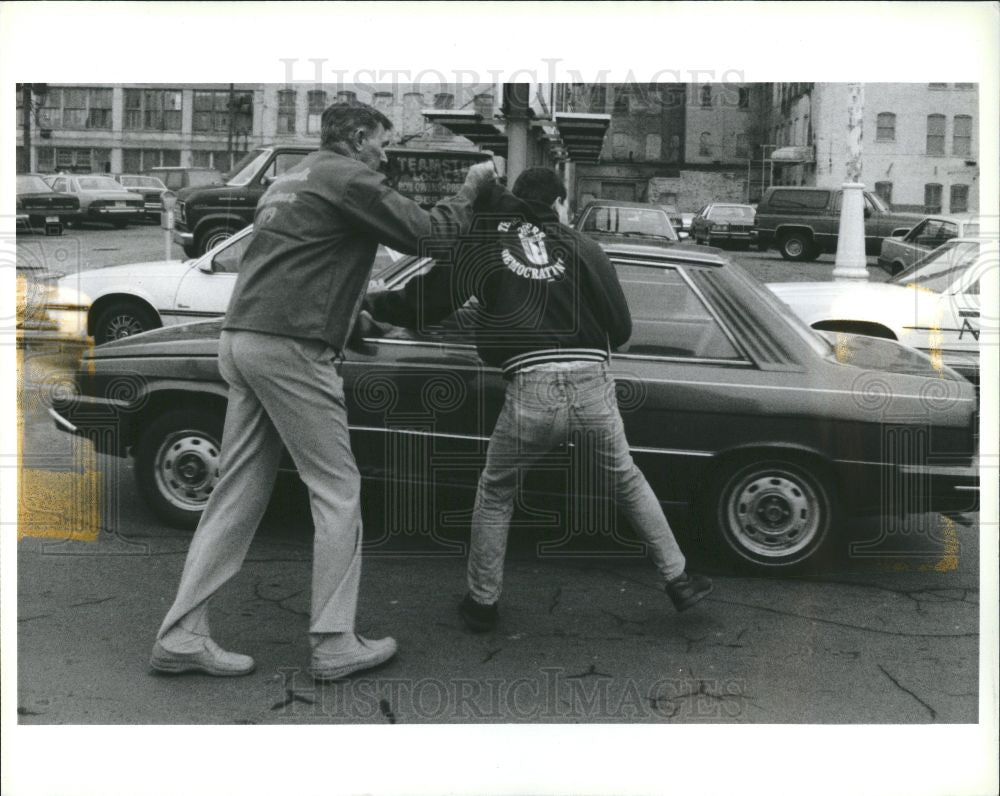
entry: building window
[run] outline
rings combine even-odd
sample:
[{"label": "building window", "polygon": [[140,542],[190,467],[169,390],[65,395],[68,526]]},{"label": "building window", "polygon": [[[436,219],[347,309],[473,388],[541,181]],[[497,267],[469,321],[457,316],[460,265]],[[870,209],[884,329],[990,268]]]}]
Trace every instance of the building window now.
[{"label": "building window", "polygon": [[735,152],[735,157],[740,158],[745,158],[749,157],[748,143],[747,134],[741,134],[736,135]]},{"label": "building window", "polygon": [[606,113],[607,91],[606,86],[598,84],[590,86],[589,112],[596,113]]},{"label": "building window", "polygon": [[955,115],[953,122],[953,155],[958,156],[970,157],[971,153],[972,121],[972,117],[968,115]]},{"label": "building window", "polygon": [[312,90],[308,92],[308,109],[307,132],[311,134],[318,134],[321,130],[321,118],[327,104],[327,95],[325,91],[321,90]]},{"label": "building window", "polygon": [[977,84],[974,83],[955,83],[954,86],[956,89],[965,90],[974,90]]},{"label": "building window", "polygon": [[348,90],[337,91],[336,104],[344,104],[353,105],[357,103],[356,93]]},{"label": "building window", "polygon": [[629,112],[629,99],[627,89],[616,87],[614,94],[614,112],[625,114]]},{"label": "building window", "polygon": [[968,185],[959,184],[955,184],[950,187],[950,213],[963,213],[968,211],[968,195],[969,189]]},{"label": "building window", "polygon": [[296,90],[279,90],[278,96],[277,134],[294,134],[296,131]]},{"label": "building window", "polygon": [[662,139],[659,134],[651,133],[646,135],[645,142],[645,160],[650,161],[658,161],[661,157]]},{"label": "building window", "polygon": [[230,117],[232,117],[233,132],[242,135],[252,133],[253,121],[253,91],[237,91],[232,93],[232,102],[230,106],[230,92],[225,90],[219,91],[194,91],[193,131],[205,133],[227,133],[230,128]]},{"label": "building window", "polygon": [[623,133],[614,133],[612,137],[612,157],[616,160],[623,160],[627,157],[628,147],[628,136]]},{"label": "building window", "polygon": [[942,210],[942,185],[933,183],[925,185],[924,212],[928,214],[940,214]]},{"label": "building window", "polygon": [[54,163],[47,154],[43,163],[42,150],[39,150],[37,167],[41,171],[62,171],[74,173],[104,173],[110,171],[110,150],[104,149],[78,148],[55,148]]},{"label": "building window", "polygon": [[883,182],[875,182],[875,192],[887,205],[891,205],[892,201],[892,193],[893,183],[887,181]]},{"label": "building window", "polygon": [[701,133],[699,140],[699,156],[704,156],[706,157],[711,156],[711,133],[706,131]]},{"label": "building window", "polygon": [[[45,129],[112,129],[112,89],[78,87],[68,88],[52,88],[43,98],[34,97],[41,103],[38,113],[39,127]],[[22,100],[21,92],[17,92],[19,107]],[[23,124],[23,114],[19,114],[18,123]]]},{"label": "building window", "polygon": [[449,110],[454,108],[454,95],[450,93],[436,93],[434,100],[434,108],[436,109]]},{"label": "building window", "polygon": [[182,120],[182,92],[178,90],[125,89],[125,106],[124,129],[129,130],[159,130],[180,131]]},{"label": "building window", "polygon": [[710,107],[712,104],[712,89],[711,85],[703,85],[700,90],[700,105],[703,107]]},{"label": "building window", "polygon": [[681,140],[679,134],[673,134],[670,138],[670,143],[666,159],[668,163],[678,163],[681,159]]},{"label": "building window", "polygon": [[928,88],[934,90],[944,90],[948,88],[948,83],[928,83]]},{"label": "building window", "polygon": [[895,141],[896,135],[896,114],[889,112],[885,112],[877,114],[876,141]]},{"label": "building window", "polygon": [[945,155],[945,116],[941,114],[932,114],[927,117],[926,155]]},{"label": "building window", "polygon": [[242,151],[234,151],[232,158],[230,158],[228,151],[210,150],[196,150],[192,152],[192,166],[196,167],[213,168],[224,173],[230,170],[232,164],[238,162],[247,153]]},{"label": "building window", "polygon": [[738,107],[745,109],[749,108],[750,90],[746,88],[738,88]]},{"label": "building window", "polygon": [[123,149],[123,162],[122,169],[123,173],[141,173],[160,166],[180,166],[180,150],[170,149]]}]

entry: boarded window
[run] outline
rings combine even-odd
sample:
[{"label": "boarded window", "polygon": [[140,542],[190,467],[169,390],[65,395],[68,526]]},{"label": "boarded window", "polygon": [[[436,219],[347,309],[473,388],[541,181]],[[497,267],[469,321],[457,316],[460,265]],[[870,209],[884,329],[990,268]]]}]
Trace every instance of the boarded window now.
[{"label": "boarded window", "polygon": [[972,117],[968,115],[955,115],[953,122],[953,155],[961,157],[969,157],[971,154],[972,126]]},{"label": "boarded window", "polygon": [[950,189],[950,212],[955,213],[963,213],[968,211],[968,202],[969,186],[962,184],[953,184]]},{"label": "boarded window", "polygon": [[928,214],[939,214],[942,210],[942,185],[934,183],[925,185],[924,211]]},{"label": "boarded window", "polygon": [[931,114],[927,118],[926,154],[931,155],[945,155],[945,134],[946,120],[944,115],[940,114]]},{"label": "boarded window", "polygon": [[896,135],[896,114],[888,112],[878,113],[877,120],[876,141],[895,141]]}]

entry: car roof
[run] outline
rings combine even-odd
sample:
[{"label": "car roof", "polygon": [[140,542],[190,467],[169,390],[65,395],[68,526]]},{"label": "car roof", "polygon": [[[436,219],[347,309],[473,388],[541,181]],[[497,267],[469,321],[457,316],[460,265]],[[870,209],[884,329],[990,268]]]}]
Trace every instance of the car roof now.
[{"label": "car roof", "polygon": [[598,242],[610,259],[619,256],[635,259],[652,260],[665,264],[669,263],[689,265],[699,265],[719,267],[727,265],[728,261],[722,254],[705,247],[690,247],[686,244],[656,245],[634,243],[612,242],[602,240]]},{"label": "car roof", "polygon": [[653,204],[645,202],[641,202],[607,199],[594,199],[587,203],[584,209],[596,206],[628,207],[633,208],[662,209],[668,205]]},{"label": "car roof", "polygon": [[715,202],[710,204],[710,206],[715,207],[737,207],[753,209],[751,205],[745,203],[725,202]]},{"label": "car roof", "polygon": [[920,220],[936,220],[960,223],[979,222],[979,214],[966,213],[964,214],[934,214],[925,216]]}]

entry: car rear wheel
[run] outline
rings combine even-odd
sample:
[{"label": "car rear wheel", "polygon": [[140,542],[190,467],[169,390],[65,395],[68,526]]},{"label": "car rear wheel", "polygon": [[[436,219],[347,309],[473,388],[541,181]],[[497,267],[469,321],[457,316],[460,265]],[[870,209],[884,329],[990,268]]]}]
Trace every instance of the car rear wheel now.
[{"label": "car rear wheel", "polygon": [[151,508],[163,521],[172,526],[187,529],[196,527],[210,495],[218,481],[221,456],[221,443],[224,418],[220,412],[197,409],[175,409],[157,417],[143,433],[137,444],[135,473],[139,489]]},{"label": "car rear wheel", "polygon": [[803,261],[815,259],[818,255],[814,250],[814,243],[809,233],[799,232],[791,232],[782,236],[779,245],[780,253],[784,259],[792,261]]},{"label": "car rear wheel", "polygon": [[116,301],[101,310],[94,323],[94,334],[95,344],[100,344],[114,340],[135,335],[161,326],[160,320],[153,311],[147,307],[136,302],[126,301]]},{"label": "car rear wheel", "polygon": [[818,562],[827,548],[835,512],[835,498],[831,482],[820,467],[783,458],[770,458],[753,461],[741,460],[726,465],[715,480],[704,507],[705,518],[716,530],[725,552],[738,563],[762,572],[776,572]]},{"label": "car rear wheel", "polygon": [[219,227],[208,230],[200,238],[199,256],[205,253],[232,236],[233,232],[223,227]]}]

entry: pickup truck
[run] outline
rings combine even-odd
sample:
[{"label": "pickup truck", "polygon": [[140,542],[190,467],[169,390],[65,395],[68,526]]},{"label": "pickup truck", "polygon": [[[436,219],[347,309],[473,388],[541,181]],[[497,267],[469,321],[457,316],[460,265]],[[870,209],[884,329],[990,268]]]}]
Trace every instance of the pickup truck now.
[{"label": "pickup truck", "polygon": [[[273,145],[252,150],[232,170],[223,184],[188,187],[178,192],[175,212],[174,241],[182,246],[188,257],[198,257],[235,233],[252,223],[258,201],[275,178],[296,165],[317,147],[308,145]],[[470,150],[426,150],[394,147],[387,149],[389,182],[400,192],[428,208],[444,197],[456,193],[464,180],[466,171],[473,163],[491,158],[490,153]]]},{"label": "pickup truck", "polygon": [[[750,236],[761,252],[775,247],[785,259],[796,261],[815,260],[821,253],[836,253],[843,190],[812,187],[771,187],[765,192],[757,208],[755,224]],[[867,255],[879,255],[883,240],[912,227],[922,218],[921,214],[892,212],[877,195],[865,191],[865,246]]]}]

